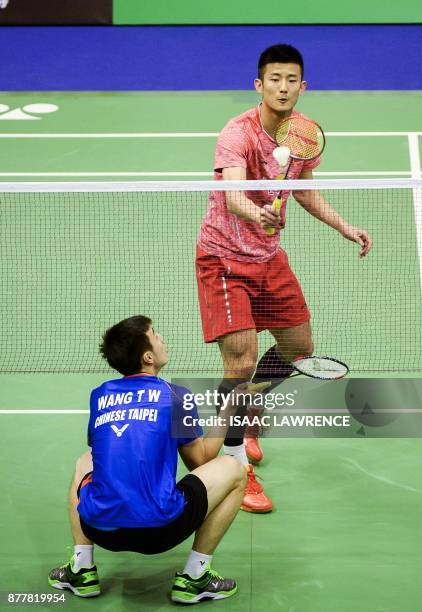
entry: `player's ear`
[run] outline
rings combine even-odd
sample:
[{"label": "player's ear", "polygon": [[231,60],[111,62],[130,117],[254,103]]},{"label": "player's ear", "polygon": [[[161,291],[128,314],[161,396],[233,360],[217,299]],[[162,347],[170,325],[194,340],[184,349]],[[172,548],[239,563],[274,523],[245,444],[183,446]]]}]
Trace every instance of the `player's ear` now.
[{"label": "player's ear", "polygon": [[303,80],[301,82],[300,91],[300,95],[304,93],[306,91],[307,87],[307,81]]},{"label": "player's ear", "polygon": [[143,355],[141,361],[147,365],[149,365],[153,364],[154,358],[153,353],[150,351],[146,351]]},{"label": "player's ear", "polygon": [[255,80],[254,78],[254,83],[255,89],[258,93],[262,93],[263,89],[263,83],[261,79],[260,78],[256,78]]}]

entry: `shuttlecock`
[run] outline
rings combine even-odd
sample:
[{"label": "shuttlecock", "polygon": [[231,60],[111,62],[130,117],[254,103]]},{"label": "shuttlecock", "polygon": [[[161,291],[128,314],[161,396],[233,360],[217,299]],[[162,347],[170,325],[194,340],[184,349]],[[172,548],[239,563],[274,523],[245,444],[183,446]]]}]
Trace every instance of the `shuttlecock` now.
[{"label": "shuttlecock", "polygon": [[286,146],[280,146],[273,150],[272,154],[280,166],[281,167],[285,166],[287,164],[290,154],[290,149]]}]

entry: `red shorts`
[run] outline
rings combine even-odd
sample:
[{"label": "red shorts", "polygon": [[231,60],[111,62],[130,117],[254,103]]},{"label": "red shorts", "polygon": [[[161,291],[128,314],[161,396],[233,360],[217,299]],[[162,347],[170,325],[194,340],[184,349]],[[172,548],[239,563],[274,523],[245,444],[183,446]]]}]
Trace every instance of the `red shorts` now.
[{"label": "red shorts", "polygon": [[260,263],[242,262],[207,254],[197,246],[196,273],[203,331],[205,342],[212,342],[224,335],[237,331],[254,328],[259,332],[266,329],[294,327],[310,320],[310,314],[298,281],[289,265],[287,255],[281,248],[274,257],[268,261]]}]

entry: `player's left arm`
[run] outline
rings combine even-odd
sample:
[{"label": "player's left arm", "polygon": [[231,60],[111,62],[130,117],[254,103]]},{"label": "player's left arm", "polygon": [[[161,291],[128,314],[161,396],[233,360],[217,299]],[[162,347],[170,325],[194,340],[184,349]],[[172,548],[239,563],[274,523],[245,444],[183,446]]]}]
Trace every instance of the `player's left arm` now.
[{"label": "player's left arm", "polygon": [[[361,248],[359,255],[363,257],[369,252],[372,246],[372,240],[366,230],[355,227],[345,221],[337,211],[331,207],[331,206],[319,191],[308,190],[302,191],[294,191],[293,196],[299,204],[313,216],[338,231],[342,236],[351,241],[356,242]],[[303,170],[299,178],[302,179],[312,179],[313,175],[312,170]]]}]

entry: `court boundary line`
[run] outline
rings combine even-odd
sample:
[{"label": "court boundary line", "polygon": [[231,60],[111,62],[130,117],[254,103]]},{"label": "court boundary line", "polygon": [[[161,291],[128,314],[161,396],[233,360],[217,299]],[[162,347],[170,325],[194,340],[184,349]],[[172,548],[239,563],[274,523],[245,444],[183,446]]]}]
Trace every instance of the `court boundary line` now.
[{"label": "court boundary line", "polygon": [[[107,177],[111,176],[128,177],[161,177],[173,176],[176,177],[214,177],[214,172],[180,171],[159,171],[143,172],[117,171],[81,172],[78,171],[74,172],[0,172],[0,177],[32,177],[68,177],[72,176],[81,177]],[[412,171],[346,171],[342,172],[340,171],[314,172],[314,176],[334,177],[351,176],[372,176],[376,177],[389,176],[393,176],[413,178],[420,178],[422,171],[419,176],[413,177]]]},{"label": "court boundary line", "polygon": [[[49,415],[53,414],[64,415],[81,415],[90,414],[90,409],[73,409],[75,410],[65,409],[62,410],[56,409],[47,410],[49,409],[0,409],[0,415],[25,415],[29,414],[36,415]],[[332,408],[327,409],[307,408],[299,408],[291,411],[282,409],[283,414],[336,414],[346,414],[350,415],[350,411],[346,408],[341,408],[333,410]],[[397,411],[400,414],[422,414],[422,408],[398,408]],[[382,410],[377,410],[377,414],[389,414],[396,411],[389,409]]]},{"label": "court boundary line", "polygon": [[90,410],[84,409],[72,409],[74,410],[66,409],[59,410],[57,409],[50,409],[52,410],[44,409],[27,409],[29,410],[21,409],[0,409],[0,415],[10,415],[17,414],[15,415],[32,414],[40,415],[57,414],[75,414],[79,415],[86,414],[90,414]]},{"label": "court boundary line", "polygon": [[[420,281],[421,291],[422,293],[422,188],[415,188],[412,190],[413,196],[413,200],[415,219],[417,246],[419,261]],[[408,134],[408,142],[410,163],[412,178],[419,178],[422,172],[419,145],[419,136],[416,134]]]},{"label": "court boundary line", "polygon": [[[82,138],[148,138],[214,138],[218,136],[220,132],[105,132],[91,133],[87,132],[71,133],[45,133],[41,132],[35,133],[5,133],[0,133],[0,138],[8,139],[43,138]],[[325,136],[332,137],[378,137],[401,136],[408,137],[411,135],[422,136],[422,131],[405,131],[389,132],[385,131],[376,132],[372,131],[364,132],[333,132],[327,131]]]}]

